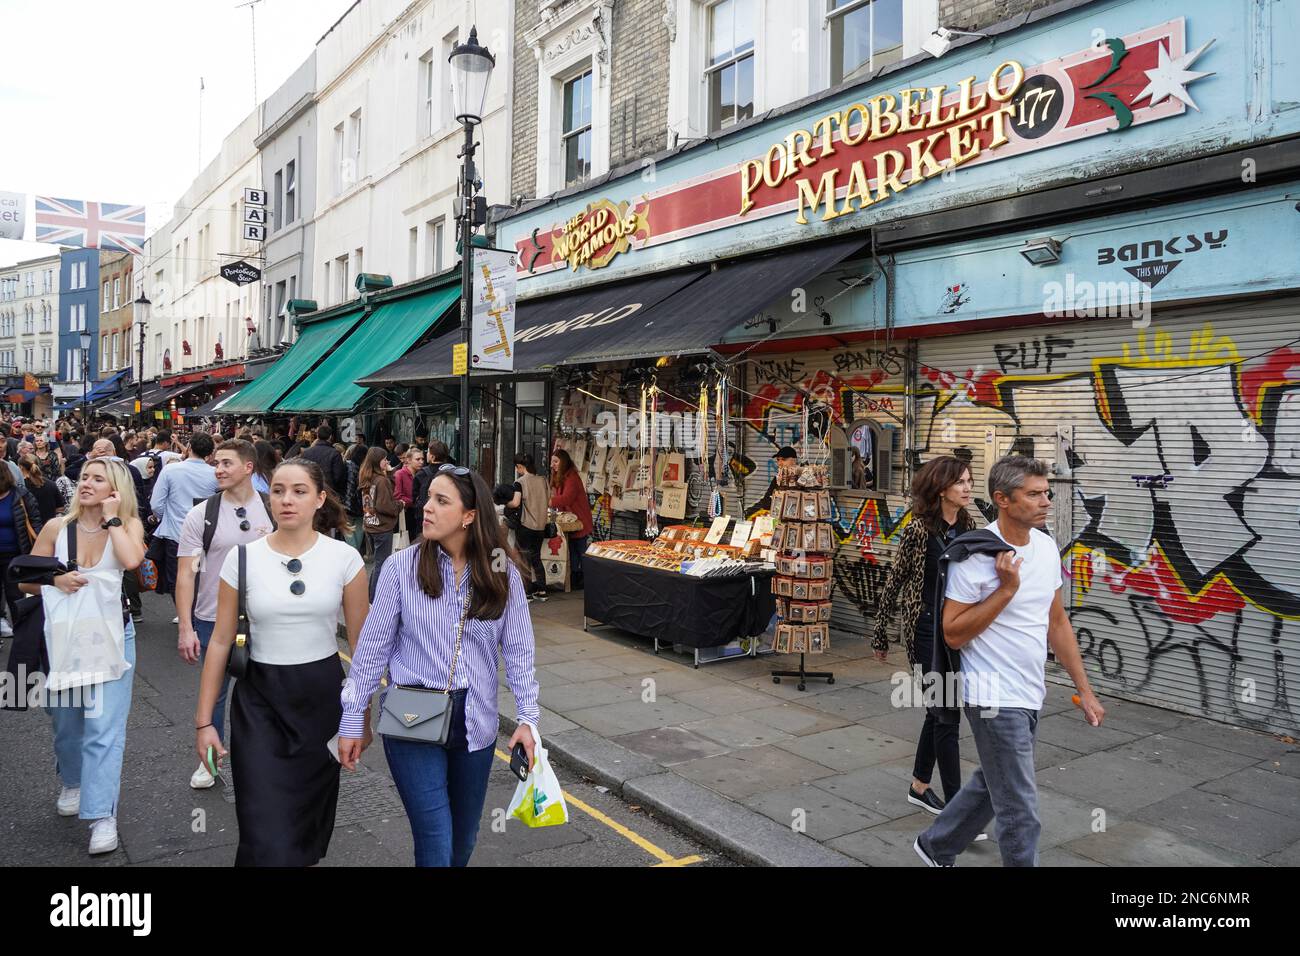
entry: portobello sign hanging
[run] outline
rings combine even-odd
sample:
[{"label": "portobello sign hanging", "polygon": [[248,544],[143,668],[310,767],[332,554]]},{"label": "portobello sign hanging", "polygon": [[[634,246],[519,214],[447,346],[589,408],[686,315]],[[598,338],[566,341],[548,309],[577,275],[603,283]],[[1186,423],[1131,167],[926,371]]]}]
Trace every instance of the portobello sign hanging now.
[{"label": "portobello sign hanging", "polygon": [[571,270],[583,265],[593,269],[604,267],[618,254],[628,251],[632,238],[649,239],[650,231],[646,210],[638,211],[626,201],[616,205],[606,198],[590,204],[582,214],[575,216],[561,226],[552,246],[552,261],[566,260]]},{"label": "portobello sign hanging", "polygon": [[[642,249],[773,217],[809,226],[875,207],[944,174],[1099,136],[1122,136],[1130,128],[1198,110],[1188,86],[1211,73],[1192,71],[1212,40],[1188,51],[1186,18],[1180,17],[1136,32],[1107,38],[1060,57],[1034,64],[1016,60],[990,63],[990,72],[932,82],[918,80],[802,117],[764,143],[727,138],[721,148],[746,151],[725,166],[643,193],[633,202],[641,221],[628,237],[627,204],[601,200],[564,223],[530,230],[516,240],[521,273],[540,274],[584,265],[597,269],[628,248]],[[1140,144],[1106,144],[1115,165],[1143,165],[1147,158]],[[1173,132],[1179,140],[1195,139],[1199,128],[1191,126]],[[607,209],[598,235],[591,218],[597,209]],[[646,223],[656,223],[653,236]]]}]

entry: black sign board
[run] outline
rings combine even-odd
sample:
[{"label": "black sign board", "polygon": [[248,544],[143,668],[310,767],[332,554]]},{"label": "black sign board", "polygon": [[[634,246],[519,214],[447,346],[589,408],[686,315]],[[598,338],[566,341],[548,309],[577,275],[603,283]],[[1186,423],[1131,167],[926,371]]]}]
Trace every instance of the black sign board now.
[{"label": "black sign board", "polygon": [[262,274],[260,270],[245,261],[240,261],[225,265],[219,270],[222,277],[240,286],[260,280]]}]

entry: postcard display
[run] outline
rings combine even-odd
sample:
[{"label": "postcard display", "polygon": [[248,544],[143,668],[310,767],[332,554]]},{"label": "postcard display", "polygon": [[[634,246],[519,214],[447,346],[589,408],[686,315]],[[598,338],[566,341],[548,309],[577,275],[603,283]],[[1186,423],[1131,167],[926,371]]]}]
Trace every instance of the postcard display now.
[{"label": "postcard display", "polygon": [[774,671],[772,675],[776,684],[782,676],[799,677],[799,690],[805,689],[804,679],[808,677],[824,678],[834,684],[833,675],[803,671],[803,654],[822,654],[829,649],[835,541],[831,523],[831,495],[826,464],[810,464],[779,469],[770,512],[778,521],[772,536],[777,574],[772,581],[779,621],[772,649],[779,653],[801,654],[799,671]]}]

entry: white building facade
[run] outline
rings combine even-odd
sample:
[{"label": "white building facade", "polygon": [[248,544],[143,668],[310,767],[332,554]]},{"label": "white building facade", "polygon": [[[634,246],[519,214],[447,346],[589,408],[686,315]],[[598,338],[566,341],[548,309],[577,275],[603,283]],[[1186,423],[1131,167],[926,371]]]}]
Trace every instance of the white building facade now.
[{"label": "white building facade", "polygon": [[262,312],[260,283],[239,286],[220,276],[221,266],[243,260],[261,268],[261,242],[243,239],[244,189],[262,189],[260,161],[253,141],[259,132],[260,107],[225,137],[220,153],[204,170],[177,203],[171,220],[148,240],[145,261],[146,291],[152,304],[145,351],[145,379],[191,370],[246,356],[249,345],[249,331]]},{"label": "white building facade", "polygon": [[19,263],[0,271],[0,371],[19,374],[30,373],[47,381],[53,378],[58,368],[59,274],[60,258],[57,254]]},{"label": "white building facade", "polygon": [[489,204],[507,202],[512,148],[508,104],[512,63],[511,30],[514,2],[477,4],[478,20],[471,24],[474,3],[410,2],[403,0],[362,0],[318,43],[316,51],[317,125],[316,206],[312,296],[322,308],[356,297],[354,282],[359,272],[387,273],[397,284],[440,272],[456,262],[456,233],[451,201],[457,193],[463,130],[452,114],[449,54],[475,24],[480,43],[497,56],[482,124],[476,128],[476,168]]}]

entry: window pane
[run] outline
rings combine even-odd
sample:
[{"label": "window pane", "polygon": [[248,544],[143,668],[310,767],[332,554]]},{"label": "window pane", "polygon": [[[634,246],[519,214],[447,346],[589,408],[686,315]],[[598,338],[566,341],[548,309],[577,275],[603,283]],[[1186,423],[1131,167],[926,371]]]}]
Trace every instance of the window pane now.
[{"label": "window pane", "polygon": [[873,70],[902,60],[903,49],[902,0],[876,0],[871,5],[873,16],[872,28],[873,32]]},{"label": "window pane", "polygon": [[734,92],[734,66],[730,66],[709,74],[709,130],[715,131],[729,125],[731,121]]},{"label": "window pane", "polygon": [[734,24],[733,50],[737,54],[753,49],[756,26],[756,13],[755,0],[736,0],[736,6]]},{"label": "window pane", "polygon": [[735,121],[739,122],[753,117],[754,87],[754,58],[752,54],[737,62],[736,67]]},{"label": "window pane", "polygon": [[566,186],[586,178],[590,172],[591,132],[588,130],[569,137],[565,143],[566,158],[565,165],[565,178]]},{"label": "window pane", "polygon": [[729,58],[731,54],[734,22],[734,0],[724,0],[709,9],[709,65],[718,63]]},{"label": "window pane", "polygon": [[592,74],[589,72],[579,79],[579,86],[581,90],[581,108],[578,118],[578,126],[590,126],[592,121],[592,92],[591,88]]},{"label": "window pane", "polygon": [[872,4],[834,18],[831,22],[831,83],[835,85],[870,72],[870,18]]},{"label": "window pane", "polygon": [[574,101],[576,89],[576,84],[573,80],[564,84],[563,132],[569,132],[574,126],[575,105]]}]

